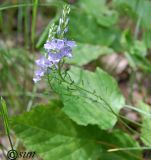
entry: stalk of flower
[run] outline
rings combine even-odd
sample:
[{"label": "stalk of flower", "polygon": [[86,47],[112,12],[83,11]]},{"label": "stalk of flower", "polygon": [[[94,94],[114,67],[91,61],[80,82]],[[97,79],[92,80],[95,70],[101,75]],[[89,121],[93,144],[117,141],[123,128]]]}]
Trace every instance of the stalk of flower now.
[{"label": "stalk of flower", "polygon": [[48,38],[47,40],[48,42],[52,40],[55,36],[56,32],[58,26],[54,24],[52,24],[49,29]]},{"label": "stalk of flower", "polygon": [[49,74],[50,73],[52,69],[54,69],[58,70],[59,74],[61,69],[59,63],[60,65],[61,60],[65,57],[71,58],[72,56],[72,48],[76,46],[76,42],[65,39],[65,34],[66,34],[68,30],[68,26],[69,18],[68,16],[70,12],[70,7],[69,5],[65,5],[63,10],[62,15],[59,21],[59,25],[57,26],[54,24],[50,27],[49,32],[48,38],[45,44],[44,43],[44,48],[46,51],[46,55],[37,60],[36,59],[36,64],[38,67],[39,68],[35,71],[35,75],[33,79],[33,80],[35,83],[41,80],[41,79],[45,74]]},{"label": "stalk of flower", "polygon": [[63,38],[65,33],[67,33],[68,29],[69,17],[68,16],[70,12],[70,8],[69,5],[65,5],[63,11],[62,15],[59,21],[58,29],[57,30],[57,34],[59,35],[58,38],[62,39]]}]

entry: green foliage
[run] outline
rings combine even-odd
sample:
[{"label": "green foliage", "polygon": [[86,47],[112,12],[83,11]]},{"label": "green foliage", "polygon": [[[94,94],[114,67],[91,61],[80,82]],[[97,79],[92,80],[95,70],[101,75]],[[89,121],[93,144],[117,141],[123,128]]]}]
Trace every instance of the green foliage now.
[{"label": "green foliage", "polygon": [[[150,135],[151,129],[150,131],[151,127],[151,117],[147,116],[143,114],[141,115],[142,117],[142,122],[141,135],[141,139],[144,143],[146,145],[150,147],[151,147],[151,133]],[[139,108],[140,108],[144,111],[148,113],[151,113],[151,111],[150,106],[142,102],[139,103]]]},{"label": "green foliage", "polygon": [[[105,2],[106,1],[94,1],[90,0],[88,1],[80,1],[76,3],[71,12],[70,16],[69,29],[69,33],[68,38],[76,41],[80,43],[103,45],[105,45],[109,46],[113,44],[113,42],[117,41],[117,40],[119,36],[119,31],[117,27],[113,27],[113,25],[117,22],[118,14],[117,12],[106,7]],[[46,39],[48,32],[49,27],[53,22],[57,22],[59,14],[56,15],[56,16],[50,23],[46,28],[40,37],[40,38],[37,43],[36,47],[38,48],[42,47]],[[98,5],[99,6],[101,7],[99,9]]]},{"label": "green foliage", "polygon": [[0,113],[2,116],[4,122],[5,130],[5,131],[8,136],[9,132],[9,129],[8,120],[9,122],[8,117],[8,113],[6,103],[5,101],[1,96],[0,101]]},{"label": "green foliage", "polygon": [[143,40],[145,43],[147,48],[151,48],[151,37],[150,39],[151,35],[151,30],[148,30],[144,32],[143,35]]},{"label": "green foliage", "polygon": [[[68,37],[78,42],[83,45],[83,47],[81,47],[82,45],[79,47],[75,48],[75,56],[77,60],[81,57],[89,57],[90,60],[96,59],[98,56],[96,58],[96,55],[104,55],[99,53],[99,51],[95,50],[100,46],[100,47],[103,53],[104,51],[104,46],[108,47],[113,45],[116,49],[117,46],[118,50],[119,45],[118,41],[119,37],[119,31],[118,27],[110,26],[109,28],[109,25],[114,18],[112,15],[108,16],[108,20],[105,15],[105,17],[103,17],[104,13],[100,14],[100,8],[97,10],[93,8],[89,9],[92,3],[92,4],[97,6],[99,2],[96,1],[95,3],[90,2],[85,3],[83,2],[77,4],[78,7],[74,10],[72,11],[70,16],[69,31]],[[88,53],[84,52],[85,48],[84,46],[87,46],[87,48],[92,50],[92,47],[89,46],[98,46],[97,48],[93,50],[92,54],[89,50]],[[85,62],[90,62],[85,60],[86,61],[82,63],[80,61],[78,65],[85,64],[87,64]],[[81,56],[77,56],[76,51],[79,50],[78,54],[80,54],[81,52]],[[105,9],[105,11],[110,11],[106,9]],[[81,9],[77,8],[80,7]],[[102,25],[99,24],[102,23]]]},{"label": "green foliage", "polygon": [[99,160],[97,159],[109,160],[114,158],[117,160],[137,160],[141,156],[139,151],[128,152],[130,151],[107,152],[108,149],[123,147],[136,147],[139,145],[135,142],[126,134],[116,130],[110,133],[106,131],[100,130],[94,126],[89,126],[85,127],[79,126],[67,117],[61,110],[61,109],[56,106],[51,106],[38,106],[33,110],[29,112],[13,118],[11,119],[11,123],[12,127],[18,136],[29,150],[35,151],[45,160],[77,160],[77,159],[84,160]]},{"label": "green foliage", "polygon": [[[86,14],[86,13],[79,10],[74,10],[76,11],[72,11],[70,15],[71,15],[70,19],[69,28],[70,29],[69,36],[70,39],[74,39],[76,41],[80,43],[104,45],[110,46],[116,39],[118,34],[118,30],[117,29],[113,27],[114,28],[106,28],[102,27],[97,24],[95,19],[93,16]],[[95,32],[96,34],[94,34]],[[97,30],[97,33],[96,32]]]},{"label": "green foliage", "polygon": [[129,63],[133,70],[141,69],[146,72],[151,72],[151,65],[150,61],[146,58],[147,54],[147,49],[145,44],[144,41],[136,40],[132,37],[132,35],[129,30],[125,30],[122,35],[121,38],[121,42],[125,55],[127,58],[129,62]]},{"label": "green foliage", "polygon": [[148,59],[143,56],[137,53],[131,54],[130,54],[126,52],[125,54],[127,58],[128,59],[130,64],[135,71],[138,67],[139,68],[143,70],[143,71],[151,73],[151,63],[147,60]]},{"label": "green foliage", "polygon": [[[150,106],[142,102],[139,105],[140,109],[125,104],[125,100],[122,95],[115,79],[99,68],[92,72],[82,69],[83,65],[87,64],[96,59],[96,65],[99,66],[100,56],[119,53],[127,58],[129,65],[124,71],[121,77],[118,77],[119,81],[125,76],[125,71],[128,72],[124,80],[132,76],[130,72],[132,70],[138,73],[138,78],[141,78],[141,72],[151,73],[150,53],[151,43],[151,21],[150,17],[151,9],[151,0],[145,0],[77,0],[71,7],[71,11],[67,38],[76,42],[78,46],[73,49],[73,58],[64,62],[70,64],[64,67],[70,68],[68,72],[62,70],[58,73],[52,71],[48,78],[52,78],[50,82],[52,89],[55,93],[47,92],[51,100],[54,97],[59,99],[50,101],[49,105],[41,105],[37,106],[31,111],[15,117],[11,118],[11,122],[12,128],[28,149],[35,151],[45,160],[133,160],[142,159],[140,150],[144,150],[130,136],[140,134],[140,138],[145,145],[151,147],[151,140],[150,131],[151,125],[150,110]],[[32,4],[21,0],[16,4],[14,0],[12,4],[7,3],[0,6],[0,31],[10,36],[13,31],[13,39],[15,34],[21,34],[24,30],[23,39],[23,44],[34,47],[35,43],[38,50],[42,48],[48,36],[48,31],[52,23],[58,23],[63,4],[70,0],[50,0],[42,1],[34,0]],[[22,46],[18,48],[13,47],[9,49],[4,44],[0,44],[0,87],[1,95],[9,97],[9,102],[12,107],[17,106],[21,107],[28,103],[31,107],[33,101],[40,102],[33,98],[36,91],[35,88],[30,95],[33,99],[25,98],[26,92],[32,89],[31,77],[33,66],[32,52],[27,52]],[[124,116],[119,114],[122,108],[126,106],[134,111],[138,112],[142,119],[142,124],[137,125],[136,121],[129,123],[131,120],[126,121]],[[48,24],[43,30],[36,43],[36,35],[42,31],[36,29],[43,27],[36,22],[36,18],[46,21],[42,12],[42,8],[39,7],[44,7],[47,17],[51,17],[48,22],[44,22]],[[147,91],[146,86],[141,86],[135,82],[136,86],[140,89]],[[129,90],[133,93],[133,84],[130,84],[132,89],[126,88],[126,94]],[[128,134],[121,132],[122,129],[132,131]],[[95,68],[89,64],[87,66],[94,70]],[[13,12],[5,10],[15,8]],[[121,120],[125,126],[120,126]],[[130,82],[124,81],[125,86]],[[16,13],[18,14],[18,19],[15,19]],[[2,99],[4,109],[6,105]],[[14,26],[14,21],[19,24]],[[124,117],[119,120],[119,116]],[[43,89],[44,84],[39,90]],[[30,9],[32,13],[30,17]],[[0,116],[4,116],[1,112]],[[78,67],[71,67],[73,65]],[[6,26],[7,23],[11,24]]]},{"label": "green foliage", "polygon": [[78,2],[78,6],[89,15],[94,17],[96,19],[97,23],[105,27],[112,27],[115,23],[116,25],[116,23],[118,19],[118,12],[117,12],[114,10],[109,9],[107,5],[106,4],[106,0],[96,0],[98,1],[90,0],[81,0]]},{"label": "green foliage", "polygon": [[[0,43],[0,75],[1,73],[0,80],[0,84],[1,96],[8,97],[9,97],[9,101],[12,107],[20,107],[21,104],[25,104],[26,97],[25,99],[24,97],[24,101],[18,97],[25,94],[26,86],[25,87],[25,82],[27,83],[31,77],[30,73],[27,71],[31,71],[33,66],[33,56],[31,55],[25,50],[21,48],[7,48],[4,43]],[[16,101],[13,100],[16,99]]]},{"label": "green foliage", "polygon": [[104,71],[98,68],[96,69],[95,73],[89,71],[85,71],[74,67],[69,71],[70,77],[73,81],[74,79],[73,86],[69,80],[69,83],[65,82],[60,83],[55,80],[51,81],[54,91],[58,93],[60,95],[64,105],[63,110],[68,116],[79,124],[84,125],[92,124],[96,124],[102,129],[107,129],[112,128],[115,124],[116,123],[119,110],[123,107],[124,103],[124,99],[119,90],[116,81]]},{"label": "green foliage", "polygon": [[113,52],[114,51],[110,48],[97,45],[85,44],[81,44],[79,43],[73,50],[73,57],[72,59],[68,59],[67,62],[67,63],[80,65],[81,66],[86,64],[92,61],[93,60],[95,60],[100,56],[108,54],[112,54]]},{"label": "green foliage", "polygon": [[125,11],[125,12],[136,20],[136,16],[139,19],[141,19],[141,22],[142,26],[146,28],[147,29],[151,28],[150,9],[151,11],[151,2],[148,0],[113,0],[113,4],[120,8],[122,10],[120,11]]}]

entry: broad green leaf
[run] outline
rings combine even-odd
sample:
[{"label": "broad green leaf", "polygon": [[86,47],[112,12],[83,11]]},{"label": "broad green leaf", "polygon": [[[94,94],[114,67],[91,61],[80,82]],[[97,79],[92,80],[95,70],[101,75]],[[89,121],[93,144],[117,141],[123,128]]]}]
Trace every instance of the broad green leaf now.
[{"label": "broad green leaf", "polygon": [[[142,122],[141,135],[141,139],[144,143],[146,145],[151,147],[151,119],[150,117],[143,114],[141,114],[142,118]],[[139,105],[140,108],[144,111],[151,114],[151,110],[150,106],[142,102],[140,102]]]},{"label": "broad green leaf", "polygon": [[106,4],[106,0],[96,0],[98,1],[90,0],[79,0],[78,3],[80,8],[88,14],[92,15],[96,20],[98,23],[99,24],[105,27],[110,27],[116,23],[118,19],[118,13],[115,11],[108,8]]},{"label": "broad green leaf", "polygon": [[107,47],[103,46],[102,47],[98,45],[84,44],[77,44],[77,45],[73,50],[73,57],[72,59],[68,59],[67,62],[68,63],[80,65],[84,65],[92,61],[93,60],[95,60],[100,56],[108,54],[112,54],[113,52],[113,50]]},{"label": "broad green leaf", "polygon": [[97,125],[102,129],[107,129],[112,128],[115,124],[117,120],[117,115],[119,111],[123,106],[124,104],[124,99],[120,92],[116,82],[112,77],[102,70],[98,68],[96,69],[95,73],[74,67],[69,71],[70,78],[75,82],[71,84],[71,81],[67,82],[62,82],[60,85],[60,82],[56,81],[57,80],[52,81],[52,85],[55,92],[59,94],[64,105],[63,110],[70,118],[76,122],[81,125],[85,125],[85,126],[89,124]]},{"label": "broad green leaf", "polygon": [[105,2],[106,4],[106,0],[99,0],[95,1],[91,0],[79,0],[78,3],[78,4],[81,8],[87,12],[90,12],[96,14],[102,11],[106,7]]},{"label": "broad green leaf", "polygon": [[53,107],[47,106],[37,106],[35,109],[22,115],[16,117],[11,119],[12,128],[13,128],[16,134],[24,144],[28,150],[32,151],[36,151],[36,153],[40,155],[44,160],[102,160],[100,159],[107,160],[111,160],[113,156],[115,159],[126,160],[135,160],[140,159],[141,155],[139,151],[135,151],[131,152],[127,151],[111,152],[107,152],[107,150],[112,148],[135,147],[139,145],[126,134],[116,130],[112,132],[103,131],[99,129],[95,126],[91,126],[85,127],[79,126],[67,117],[57,106]]},{"label": "broad green leaf", "polygon": [[68,38],[71,39],[72,39],[80,43],[92,44],[96,44],[104,46],[105,45],[110,46],[117,38],[118,34],[119,34],[117,29],[113,27],[111,28],[100,27],[96,22],[96,21],[93,16],[84,12],[79,10],[74,10],[76,11],[71,11],[70,18],[69,27]]},{"label": "broad green leaf", "polygon": [[[102,8],[101,6],[103,5],[97,5],[102,3],[95,1],[97,2],[92,1],[87,4],[87,1],[83,2],[81,1],[71,9],[69,25],[69,31],[67,37],[76,41],[80,43],[93,44],[102,45],[100,46],[109,45],[107,46],[112,45],[115,41],[117,45],[117,41],[119,34],[119,29],[115,27],[108,27],[116,23],[117,19],[117,12],[112,10],[106,9],[108,8],[103,9],[105,5],[104,4]],[[46,40],[47,35],[49,27],[52,22],[54,22],[57,24],[60,13],[58,12],[57,11],[57,16],[52,19],[41,35],[36,45],[37,48],[43,47],[42,46]],[[98,9],[95,15],[92,13],[97,9],[94,7],[91,7],[91,3],[93,4],[94,2],[94,6],[97,6]],[[89,11],[89,7],[93,8],[92,12],[87,12]]]}]

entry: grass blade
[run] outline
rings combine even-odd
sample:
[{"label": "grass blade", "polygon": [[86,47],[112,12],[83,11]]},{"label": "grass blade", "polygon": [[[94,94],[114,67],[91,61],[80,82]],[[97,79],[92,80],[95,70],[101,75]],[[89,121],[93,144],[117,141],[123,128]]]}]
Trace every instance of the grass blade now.
[{"label": "grass blade", "polygon": [[36,20],[37,12],[38,4],[38,0],[34,0],[33,10],[32,15],[32,21],[31,32],[31,36],[32,48],[34,48],[35,39],[36,27]]}]

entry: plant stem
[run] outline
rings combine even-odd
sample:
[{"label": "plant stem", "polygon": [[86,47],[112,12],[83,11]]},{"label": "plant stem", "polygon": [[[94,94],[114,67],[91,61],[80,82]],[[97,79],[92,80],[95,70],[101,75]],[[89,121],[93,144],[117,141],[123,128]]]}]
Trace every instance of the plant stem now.
[{"label": "plant stem", "polygon": [[36,25],[36,21],[37,13],[38,4],[38,0],[34,0],[34,3],[32,15],[32,20],[31,33],[31,39],[32,45],[32,49],[34,49],[35,41]]}]

